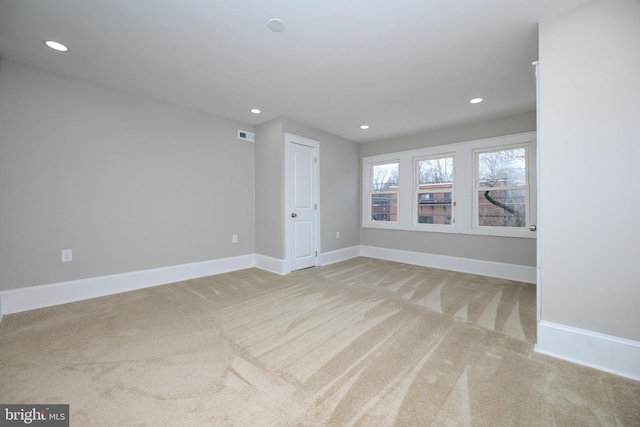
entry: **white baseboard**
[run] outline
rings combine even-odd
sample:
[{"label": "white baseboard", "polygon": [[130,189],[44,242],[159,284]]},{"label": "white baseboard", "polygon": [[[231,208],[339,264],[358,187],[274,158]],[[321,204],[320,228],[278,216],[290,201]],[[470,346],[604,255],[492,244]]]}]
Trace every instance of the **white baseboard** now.
[{"label": "white baseboard", "polygon": [[285,269],[285,260],[270,257],[263,255],[257,254],[255,255],[256,261],[256,267],[273,273],[281,275],[285,275],[287,272]]},{"label": "white baseboard", "polygon": [[545,321],[539,321],[537,332],[537,343],[534,348],[536,352],[544,354],[618,375],[635,380],[640,382],[640,342],[620,338]]},{"label": "white baseboard", "polygon": [[0,314],[9,314],[103,296],[113,294],[207,276],[253,267],[256,263],[254,254],[242,256],[173,266],[91,278],[65,282],[22,288],[0,292]]},{"label": "white baseboard", "polygon": [[[360,256],[360,245],[342,249],[329,252],[321,253],[318,258],[318,265],[327,265],[353,258],[359,256]],[[256,254],[256,267],[278,274],[284,275],[290,272],[286,269],[285,260],[269,257],[264,255]]]},{"label": "white baseboard", "polygon": [[510,264],[479,260],[400,250],[368,246],[361,246],[360,255],[368,257],[381,259],[415,265],[493,277],[528,283],[536,283],[536,268],[532,267]]},{"label": "white baseboard", "polygon": [[[254,267],[282,275],[286,274],[285,261],[262,255],[253,254],[242,256],[152,269],[50,284],[21,288],[0,292],[0,322],[3,315],[41,308],[150,287]],[[359,247],[355,247],[323,254],[320,259],[326,264],[354,257],[359,255]]]},{"label": "white baseboard", "polygon": [[[3,315],[118,293],[248,268],[257,267],[280,275],[287,274],[284,260],[256,254],[241,256],[119,274],[23,288],[0,292],[0,321]],[[364,256],[430,267],[535,283],[535,268],[422,253],[366,246],[355,246],[321,254],[319,258],[320,265],[326,265],[359,256]]]},{"label": "white baseboard", "polygon": [[360,256],[361,252],[360,246],[355,246],[328,252],[322,253],[319,261],[321,265],[327,265],[343,261]]}]

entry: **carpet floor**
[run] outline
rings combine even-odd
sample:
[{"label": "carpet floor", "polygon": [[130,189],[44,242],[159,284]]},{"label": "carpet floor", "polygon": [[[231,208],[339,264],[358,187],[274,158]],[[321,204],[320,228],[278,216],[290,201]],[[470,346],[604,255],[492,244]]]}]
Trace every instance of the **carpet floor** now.
[{"label": "carpet floor", "polygon": [[0,325],[0,403],[69,403],[71,426],[598,426],[640,426],[640,383],[535,353],[535,285],[365,258],[356,259],[279,276],[255,268],[5,316]]}]

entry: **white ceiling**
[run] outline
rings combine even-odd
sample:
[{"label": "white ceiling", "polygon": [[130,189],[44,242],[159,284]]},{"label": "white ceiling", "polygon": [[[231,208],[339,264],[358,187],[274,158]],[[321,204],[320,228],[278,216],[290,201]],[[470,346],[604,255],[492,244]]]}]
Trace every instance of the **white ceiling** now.
[{"label": "white ceiling", "polygon": [[[147,0],[0,0],[0,58],[5,58],[85,79],[123,90],[253,124],[284,116],[358,142],[365,142],[535,110],[535,85],[531,63],[537,59],[537,22],[580,5],[589,0]],[[71,49],[65,53],[53,52],[42,43],[48,38],[64,43]],[[266,25],[270,18],[281,18],[286,24],[285,32],[272,33]],[[467,101],[474,97],[483,97],[485,102],[473,106]],[[264,112],[258,116],[248,111],[256,106]],[[371,125],[368,131],[359,130],[361,124]]]}]

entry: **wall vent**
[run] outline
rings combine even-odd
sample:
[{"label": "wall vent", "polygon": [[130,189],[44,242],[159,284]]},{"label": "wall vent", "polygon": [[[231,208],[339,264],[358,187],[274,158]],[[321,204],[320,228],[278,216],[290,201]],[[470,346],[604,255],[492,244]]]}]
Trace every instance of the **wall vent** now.
[{"label": "wall vent", "polygon": [[253,142],[255,141],[255,135],[253,132],[249,132],[241,130],[237,130],[237,137],[238,139]]}]

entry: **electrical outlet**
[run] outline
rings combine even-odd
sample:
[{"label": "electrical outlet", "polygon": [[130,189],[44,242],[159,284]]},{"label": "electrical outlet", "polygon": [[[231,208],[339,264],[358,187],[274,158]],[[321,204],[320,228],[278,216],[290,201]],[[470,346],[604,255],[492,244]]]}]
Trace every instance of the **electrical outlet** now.
[{"label": "electrical outlet", "polygon": [[66,249],[61,251],[61,262],[68,262],[72,261],[73,258],[71,249]]},{"label": "electrical outlet", "polygon": [[238,235],[234,235],[236,234],[232,235],[232,243],[236,244],[237,242],[238,244]]},{"label": "electrical outlet", "polygon": [[340,239],[340,231],[336,231],[336,239]]}]

